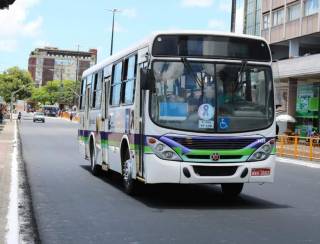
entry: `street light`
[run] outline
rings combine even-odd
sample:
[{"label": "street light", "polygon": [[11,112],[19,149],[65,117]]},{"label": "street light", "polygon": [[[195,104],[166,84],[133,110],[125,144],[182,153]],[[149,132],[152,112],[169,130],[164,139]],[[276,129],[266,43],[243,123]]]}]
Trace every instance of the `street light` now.
[{"label": "street light", "polygon": [[113,52],[113,45],[114,29],[114,25],[115,13],[120,12],[122,12],[118,9],[108,9],[109,12],[112,12],[113,16],[112,21],[112,29],[111,40],[110,55],[111,56]]},{"label": "street light", "polygon": [[10,108],[10,120],[12,123],[13,111],[13,100],[16,93],[17,95],[17,93],[31,85],[36,85],[32,83],[28,83],[30,84],[22,85],[22,87],[15,91],[11,93]]},{"label": "street light", "polygon": [[234,32],[235,32],[236,12],[236,0],[232,0],[231,15],[231,30],[229,31]]}]

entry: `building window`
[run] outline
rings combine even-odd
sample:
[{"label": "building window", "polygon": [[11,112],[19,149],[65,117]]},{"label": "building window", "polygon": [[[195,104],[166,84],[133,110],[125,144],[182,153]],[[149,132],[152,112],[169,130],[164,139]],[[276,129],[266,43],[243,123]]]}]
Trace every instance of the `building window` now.
[{"label": "building window", "polygon": [[272,25],[275,26],[282,24],[283,24],[284,13],[283,8],[278,10],[277,10],[273,12],[273,21]]},{"label": "building window", "polygon": [[114,66],[112,83],[111,88],[111,105],[113,105],[115,106],[120,104],[121,83],[122,66],[122,62],[121,62]]},{"label": "building window", "polygon": [[270,26],[270,14],[268,13],[269,14],[264,14],[263,17],[263,29],[268,29]]},{"label": "building window", "polygon": [[305,0],[304,3],[304,16],[312,15],[313,14],[317,12],[318,10],[318,0]]},{"label": "building window", "polygon": [[295,5],[288,6],[287,17],[287,21],[291,21],[299,18],[300,16],[300,4],[293,4]]}]

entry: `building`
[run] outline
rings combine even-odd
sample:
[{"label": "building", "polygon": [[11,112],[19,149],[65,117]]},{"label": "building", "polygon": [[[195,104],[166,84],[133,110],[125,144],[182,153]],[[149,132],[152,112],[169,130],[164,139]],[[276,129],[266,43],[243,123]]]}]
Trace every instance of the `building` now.
[{"label": "building", "polygon": [[244,0],[243,7],[244,5],[243,32],[244,34],[260,36],[261,30],[260,24],[261,22],[261,0]]},{"label": "building", "polygon": [[278,100],[282,105],[279,110],[296,118],[297,122],[291,126],[292,131],[302,136],[309,135],[312,130],[320,131],[320,105],[319,100],[320,88],[320,9],[318,0],[262,0],[261,10],[262,14],[261,36],[269,42],[274,60],[278,60],[278,72],[280,81],[277,85],[277,96]]},{"label": "building", "polygon": [[79,80],[84,70],[95,64],[97,60],[97,49],[91,49],[87,52],[82,51],[66,50],[62,50],[57,48],[49,47],[43,48],[37,48],[30,53],[29,58],[28,65],[28,69],[36,83],[39,86],[45,85],[48,81],[57,80]]}]

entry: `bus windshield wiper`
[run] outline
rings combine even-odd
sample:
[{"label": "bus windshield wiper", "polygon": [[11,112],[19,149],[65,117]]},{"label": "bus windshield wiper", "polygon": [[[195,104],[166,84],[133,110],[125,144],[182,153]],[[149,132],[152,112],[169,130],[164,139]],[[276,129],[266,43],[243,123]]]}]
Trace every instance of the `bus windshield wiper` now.
[{"label": "bus windshield wiper", "polygon": [[238,88],[240,84],[240,88],[242,84],[242,74],[245,69],[247,65],[247,61],[246,60],[242,60],[241,66],[238,72],[239,72],[238,75],[236,82],[236,86],[234,87],[233,92],[235,92]]},{"label": "bus windshield wiper", "polygon": [[196,75],[189,62],[187,59],[188,58],[182,57],[181,60],[184,65],[187,69],[187,70],[189,73],[190,74],[191,74],[194,80],[198,85],[199,87],[203,87],[203,85],[201,81],[201,79],[200,81],[197,75]]}]

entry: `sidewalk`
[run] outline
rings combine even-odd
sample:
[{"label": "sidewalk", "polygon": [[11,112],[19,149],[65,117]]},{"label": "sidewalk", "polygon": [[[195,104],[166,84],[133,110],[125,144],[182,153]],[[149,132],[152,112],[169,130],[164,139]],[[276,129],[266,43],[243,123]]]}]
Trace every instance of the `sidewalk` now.
[{"label": "sidewalk", "polygon": [[9,199],[10,188],[11,178],[11,164],[12,158],[11,160],[13,150],[14,138],[14,126],[15,120],[13,123],[6,119],[5,124],[0,124],[0,243],[5,243],[6,230]]}]

